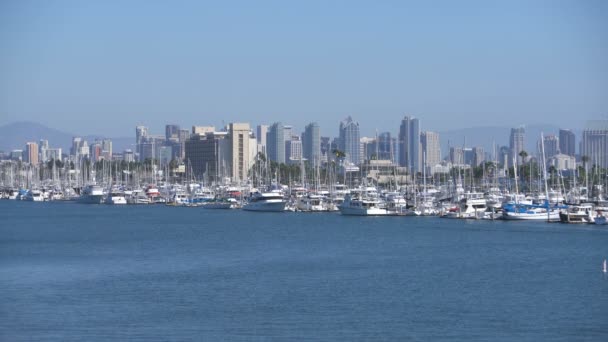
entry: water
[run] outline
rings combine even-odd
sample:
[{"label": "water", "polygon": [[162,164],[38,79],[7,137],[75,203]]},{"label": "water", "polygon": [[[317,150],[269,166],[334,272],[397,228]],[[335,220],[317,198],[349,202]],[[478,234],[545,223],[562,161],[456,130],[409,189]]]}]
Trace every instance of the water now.
[{"label": "water", "polygon": [[156,206],[116,206],[0,201],[0,341],[112,341],[116,340],[159,341],[208,340],[214,341],[319,340],[349,341],[362,340],[480,340],[562,340],[608,340],[608,277],[601,272],[602,261],[608,257],[608,229],[589,226],[512,222],[460,221],[435,218],[383,217],[356,218],[330,214],[259,213]]}]

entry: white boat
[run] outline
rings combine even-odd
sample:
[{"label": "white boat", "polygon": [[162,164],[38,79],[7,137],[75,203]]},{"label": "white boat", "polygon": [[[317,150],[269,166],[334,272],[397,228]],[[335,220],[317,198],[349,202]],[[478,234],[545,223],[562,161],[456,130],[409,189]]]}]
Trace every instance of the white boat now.
[{"label": "white boat", "polygon": [[243,206],[243,210],[251,211],[272,212],[284,212],[285,210],[286,201],[284,199],[282,193],[278,192],[270,192],[266,193],[258,192],[254,192],[251,196],[248,203]]},{"label": "white boat", "polygon": [[467,192],[469,193],[464,194],[464,198],[460,201],[458,206],[450,210],[444,215],[441,217],[446,218],[469,219],[480,219],[485,218],[487,209],[486,200],[482,193]]},{"label": "white boat", "polygon": [[360,196],[360,197],[353,194],[348,194],[340,207],[340,211],[342,215],[367,216],[375,216],[388,215],[389,213],[387,209],[381,204],[383,204],[378,198],[374,197]]},{"label": "white boat", "polygon": [[571,206],[567,209],[560,211],[559,216],[561,222],[566,223],[593,223],[595,218],[591,215],[594,212],[592,204],[580,204],[582,205]]},{"label": "white boat", "polygon": [[315,212],[328,211],[327,205],[325,203],[325,199],[323,196],[314,194],[309,194],[306,196],[298,197],[296,202],[296,206],[297,210],[305,212]]},{"label": "white boat", "polygon": [[44,197],[42,192],[39,190],[33,189],[28,191],[24,199],[24,200],[29,201],[39,202],[44,201]]},{"label": "white boat", "polygon": [[19,191],[15,189],[11,189],[8,191],[8,195],[7,199],[14,200],[16,200],[19,193]]},{"label": "white boat", "polygon": [[504,210],[502,213],[502,219],[509,220],[527,220],[550,221],[559,221],[559,211],[556,209],[550,209],[548,214],[546,208],[542,208],[522,207],[521,209],[515,210]]},{"label": "white boat", "polygon": [[99,186],[95,185],[88,185],[81,189],[79,200],[78,198],[79,203],[90,204],[99,204],[103,203],[104,197],[103,188]]},{"label": "white boat", "polygon": [[114,205],[125,205],[127,204],[127,200],[125,195],[124,192],[116,191],[111,191],[107,196],[105,200],[106,205],[107,204]]}]

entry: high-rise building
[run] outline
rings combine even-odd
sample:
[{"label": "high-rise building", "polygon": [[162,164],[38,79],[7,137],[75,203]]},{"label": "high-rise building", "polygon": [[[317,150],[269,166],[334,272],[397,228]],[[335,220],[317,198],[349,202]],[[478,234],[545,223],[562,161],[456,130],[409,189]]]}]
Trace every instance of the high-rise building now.
[{"label": "high-rise building", "polygon": [[39,142],[39,161],[41,162],[45,162],[49,160],[48,153],[49,145],[48,140],[41,139]]},{"label": "high-rise building", "polygon": [[160,146],[158,156],[159,154],[159,162],[161,166],[167,165],[169,164],[171,160],[173,155],[172,146]]},{"label": "high-rise building", "polygon": [[89,148],[90,150],[89,157],[92,162],[96,162],[101,160],[102,159],[102,145],[99,141],[95,141],[95,142],[91,144]]},{"label": "high-rise building", "polygon": [[266,148],[269,160],[279,163],[285,163],[285,146],[284,127],[281,122],[277,122],[270,126],[267,133],[266,144],[267,144]]},{"label": "high-rise building", "polygon": [[588,123],[586,128],[583,132],[581,143],[581,158],[588,158],[587,165],[589,166],[596,165],[602,168],[608,168],[608,120],[595,120]]},{"label": "high-rise building", "polygon": [[135,156],[133,151],[129,149],[128,149],[123,152],[123,160],[127,162],[134,162],[135,160]]},{"label": "high-rise building", "polygon": [[229,123],[229,130],[230,151],[231,171],[231,176],[233,181],[243,181],[247,180],[250,162],[249,146],[250,140],[249,138],[250,134],[250,127],[248,123]]},{"label": "high-rise building", "polygon": [[427,168],[432,167],[441,163],[441,153],[440,142],[438,133],[429,131],[421,132],[420,142],[421,140],[421,148],[423,152],[426,156],[426,162],[424,166]]},{"label": "high-rise building", "polygon": [[575,156],[575,133],[568,129],[559,129],[559,153],[571,156]]},{"label": "high-rise building", "polygon": [[25,162],[27,162],[34,165],[39,163],[39,147],[37,143],[35,142],[27,142],[25,148]]},{"label": "high-rise building", "polygon": [[395,153],[393,143],[394,139],[391,136],[391,132],[383,132],[378,135],[377,142],[378,155],[378,159],[383,160],[388,160],[395,161]]},{"label": "high-rise building", "polygon": [[103,139],[101,143],[102,145],[102,153],[103,155],[106,160],[111,160],[112,158],[113,151],[112,148],[112,140],[110,139]]},{"label": "high-rise building", "polygon": [[70,155],[74,156],[78,156],[77,155],[82,143],[82,138],[80,137],[73,137],[72,145],[70,151]]},{"label": "high-rise building", "polygon": [[450,162],[454,165],[465,165],[464,150],[462,147],[450,147],[450,154],[449,152]]},{"label": "high-rise building", "polygon": [[148,136],[148,128],[144,126],[136,126],[136,144],[137,144],[141,143],[144,137]]},{"label": "high-rise building", "polygon": [[285,142],[292,140],[293,132],[293,127],[289,125],[285,125],[283,126],[284,130],[284,134]]},{"label": "high-rise building", "polygon": [[196,177],[202,178],[209,182],[213,182],[220,181],[224,176],[228,175],[228,165],[231,163],[228,157],[230,148],[230,144],[227,132],[208,132],[204,135],[198,134],[193,134],[185,143],[185,162],[188,168],[193,172]]},{"label": "high-rise building", "polygon": [[341,121],[339,128],[339,138],[340,148],[345,154],[345,160],[350,162],[356,165],[360,164],[361,160],[360,131],[358,123],[353,121],[351,116],[348,116],[345,120]]},{"label": "high-rise building", "polygon": [[421,171],[420,164],[421,166],[420,145],[420,132],[419,119],[409,116],[405,116],[400,125],[399,140],[399,150],[400,155],[399,162],[400,166],[406,167],[412,172],[417,172]]},{"label": "high-rise building", "polygon": [[477,167],[481,165],[485,160],[485,155],[483,147],[474,147],[471,149],[472,155],[472,159],[471,166]]},{"label": "high-rise building", "polygon": [[545,158],[548,158],[547,159],[556,155],[560,152],[558,138],[554,135],[548,135],[544,136],[544,146]]},{"label": "high-rise building", "polygon": [[259,152],[261,152],[265,155],[267,154],[267,150],[266,149],[267,145],[267,141],[266,139],[268,131],[268,125],[258,125],[256,129],[256,135],[257,143],[259,146]]},{"label": "high-rise building", "polygon": [[301,140],[291,139],[293,140],[289,140],[286,144],[286,160],[288,163],[291,162],[299,162],[302,158],[303,157],[302,153],[303,145],[302,147],[302,142]]},{"label": "high-rise building", "polygon": [[520,165],[524,162],[521,157],[520,153],[525,150],[524,140],[525,136],[525,129],[523,126],[518,128],[512,128],[510,136],[510,156],[509,165],[513,166],[513,160],[517,160],[517,164]]},{"label": "high-rise building", "polygon": [[179,140],[179,135],[180,127],[179,125],[171,124],[167,124],[165,128],[165,138],[167,142],[171,141],[172,142],[178,142]]},{"label": "high-rise building", "polygon": [[307,125],[302,135],[302,141],[303,157],[307,159],[313,166],[319,165],[321,156],[321,145],[320,128],[318,123],[314,122]]}]

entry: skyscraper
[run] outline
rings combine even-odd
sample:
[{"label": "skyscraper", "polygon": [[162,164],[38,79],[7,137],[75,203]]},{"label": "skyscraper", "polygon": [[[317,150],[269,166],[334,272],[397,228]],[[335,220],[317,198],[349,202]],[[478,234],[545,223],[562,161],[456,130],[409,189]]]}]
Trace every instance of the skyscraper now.
[{"label": "skyscraper", "polygon": [[179,135],[180,127],[179,125],[171,124],[167,124],[165,128],[165,138],[167,142],[178,142],[179,140]]},{"label": "skyscraper", "polygon": [[267,152],[269,160],[279,163],[285,163],[285,146],[284,127],[281,122],[277,122],[270,126],[267,134],[266,145]]},{"label": "skyscraper", "polygon": [[360,133],[359,124],[352,120],[351,116],[348,116],[346,119],[340,122],[339,131],[339,138],[340,148],[345,154],[345,160],[357,165],[361,162],[361,158]]},{"label": "skyscraper", "polygon": [[136,151],[139,156],[139,160],[144,160],[143,156],[145,151],[144,150],[144,141],[145,139],[148,135],[148,128],[144,126],[136,126]]},{"label": "skyscraper", "polygon": [[406,167],[412,172],[417,172],[421,171],[420,164],[421,164],[420,151],[420,134],[419,119],[409,116],[405,116],[400,125],[399,140],[400,157],[399,162],[400,166]]},{"label": "skyscraper", "polygon": [[390,132],[383,132],[378,135],[377,142],[378,155],[378,159],[383,160],[394,160],[394,152],[392,142],[393,140],[391,136]]},{"label": "skyscraper", "polygon": [[560,153],[571,156],[575,156],[575,134],[571,130],[567,129],[559,129],[559,147]]},{"label": "skyscraper", "polygon": [[27,142],[25,148],[25,161],[31,164],[38,164],[39,160],[39,153],[38,144],[34,142]]},{"label": "skyscraper", "polygon": [[545,158],[549,158],[554,156],[558,154],[560,150],[559,147],[558,138],[554,135],[547,135],[545,136],[544,137],[544,144]]},{"label": "skyscraper", "polygon": [[293,139],[286,142],[286,162],[299,162],[302,158],[303,157],[302,152],[302,141],[300,140]]},{"label": "skyscraper", "polygon": [[525,128],[523,126],[518,128],[512,128],[510,136],[510,156],[509,165],[513,166],[513,160],[517,160],[518,165],[522,165],[523,161],[520,155],[519,156],[520,152],[525,150],[524,143],[525,132]]},{"label": "skyscraper", "polygon": [[234,181],[242,181],[247,179],[250,164],[249,159],[249,140],[250,127],[248,123],[229,123],[230,154],[232,179]]},{"label": "skyscraper", "polygon": [[588,123],[586,128],[583,132],[581,144],[581,149],[580,153],[582,158],[584,157],[588,158],[587,166],[596,165],[602,168],[608,167],[608,120],[596,120]]},{"label": "skyscraper", "polygon": [[261,152],[266,155],[267,139],[266,141],[268,130],[268,125],[258,125],[257,128],[256,132],[256,136],[257,142],[259,146],[259,152]]},{"label": "skyscraper", "polygon": [[439,134],[435,132],[426,131],[421,133],[421,144],[423,153],[426,155],[426,163],[424,166],[428,168],[436,165],[441,162],[441,152],[440,145]]},{"label": "skyscraper", "polygon": [[321,156],[321,147],[320,128],[318,123],[314,122],[307,125],[302,135],[302,141],[303,157],[307,159],[313,166],[319,165]]}]

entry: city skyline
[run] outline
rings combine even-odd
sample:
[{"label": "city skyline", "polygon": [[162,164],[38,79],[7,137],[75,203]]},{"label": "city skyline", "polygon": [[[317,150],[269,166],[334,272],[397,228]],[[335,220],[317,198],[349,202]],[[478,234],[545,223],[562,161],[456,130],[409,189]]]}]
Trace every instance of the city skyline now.
[{"label": "city skyline", "polygon": [[[161,130],[168,118],[180,125],[192,123],[222,126],[222,122],[287,122],[301,130],[308,122],[317,121],[324,136],[334,133],[332,123],[350,115],[362,125],[361,136],[372,136],[376,130],[395,132],[395,117],[407,115],[425,118],[425,129],[440,131],[452,128],[493,125],[507,119],[510,126],[548,122],[575,129],[582,128],[585,120],[604,119],[608,108],[605,91],[608,87],[607,51],[604,42],[608,40],[607,3],[599,1],[523,2],[486,3],[473,1],[427,5],[422,3],[344,4],[323,3],[254,5],[243,2],[224,4],[184,2],[179,6],[133,2],[125,3],[57,2],[42,5],[25,2],[3,2],[0,9],[0,48],[11,53],[0,56],[0,125],[24,119],[85,133],[93,126],[98,134],[109,136],[129,136],[129,128],[145,122],[152,130]],[[581,124],[572,123],[573,116],[582,120]]]}]

